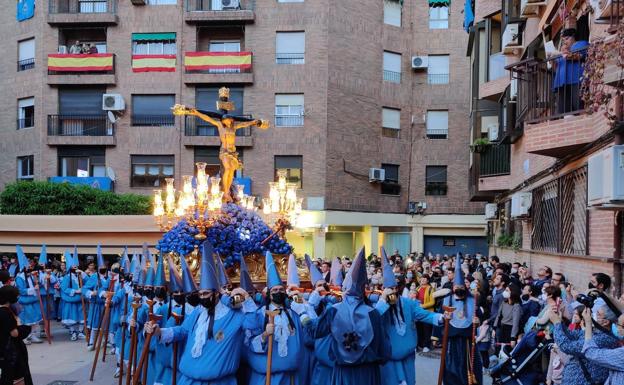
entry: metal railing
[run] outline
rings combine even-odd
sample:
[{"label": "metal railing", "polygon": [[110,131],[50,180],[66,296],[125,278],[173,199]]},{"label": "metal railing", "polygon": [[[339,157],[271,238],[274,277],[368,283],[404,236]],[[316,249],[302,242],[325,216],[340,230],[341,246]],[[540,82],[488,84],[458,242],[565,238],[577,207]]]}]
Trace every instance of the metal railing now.
[{"label": "metal railing", "polygon": [[[248,73],[252,73],[253,65],[244,65],[228,64],[218,69],[218,65],[209,65],[213,68],[199,68],[201,65],[194,66],[190,65],[185,65],[185,73],[219,74],[229,74]],[[219,52],[187,52],[185,55],[185,59],[193,54],[201,53],[205,57],[222,57],[224,54],[227,55],[227,53]],[[235,52],[234,54],[246,53],[253,58],[253,54],[250,52]]]},{"label": "metal railing", "polygon": [[426,182],[426,188],[425,195],[442,196],[447,194],[448,187],[446,182]]},{"label": "metal railing", "polygon": [[305,54],[303,53],[276,53],[276,64],[304,64],[305,62]]},{"label": "metal railing", "polygon": [[434,84],[432,85],[439,84],[448,84],[449,82],[449,75],[448,73],[446,74],[428,74],[427,77],[428,84]]},{"label": "metal railing", "polygon": [[586,255],[588,231],[587,224],[587,167],[584,166],[533,190],[532,205],[531,209],[534,226],[531,242],[531,249],[573,255]]},{"label": "metal railing", "polygon": [[117,0],[49,0],[49,14],[82,14],[105,13],[116,13]]},{"label": "metal railing", "polygon": [[397,72],[388,70],[383,70],[383,80],[389,82],[397,83],[401,83],[401,72]]},{"label": "metal railing", "polygon": [[[104,55],[108,55],[112,57],[112,69],[92,69],[67,71],[65,70],[52,70],[48,67],[48,75],[70,75],[93,74],[115,74],[115,54],[109,53],[111,54],[99,54],[100,57]],[[91,54],[82,54],[86,58]],[[68,57],[75,56],[71,54],[67,54]],[[59,55],[58,53],[54,55]]]},{"label": "metal railing", "polygon": [[279,127],[295,127],[304,125],[304,116],[300,115],[275,115],[275,125]]},{"label": "metal railing", "polygon": [[114,123],[110,122],[106,115],[74,115],[65,114],[61,115],[48,115],[48,136],[110,136],[114,135]]},{"label": "metal railing", "polygon": [[616,31],[618,26],[620,22],[624,16],[624,0],[611,0],[609,18],[609,25],[610,23],[609,31],[614,32]]},{"label": "metal railing", "polygon": [[497,145],[487,145],[485,151],[479,154],[479,173],[480,177],[485,177],[503,175],[508,175],[510,172],[510,144],[501,144]]},{"label": "metal railing", "polygon": [[[197,117],[186,115],[185,118],[185,136],[218,136],[219,134],[217,127],[206,122]],[[251,127],[245,127],[236,131],[236,136],[245,137],[251,136]],[[246,117],[251,117],[247,115],[243,115]]]},{"label": "metal railing", "polygon": [[532,59],[525,60],[509,67],[514,77],[518,79],[518,89],[516,113],[516,122],[521,123],[534,123],[583,112],[584,106],[580,89],[584,63],[584,51],[577,51],[565,57],[559,56],[546,60]]},{"label": "metal railing", "polygon": [[447,139],[448,135],[448,129],[431,129],[427,128],[426,130],[426,134],[428,139]]},{"label": "metal railing", "polygon": [[255,0],[241,0],[237,6],[232,6],[229,4],[234,4],[235,2],[231,0],[186,0],[185,8],[187,12],[216,11],[225,11],[223,12],[232,11],[249,10],[253,11],[255,8]]},{"label": "metal railing", "polygon": [[175,116],[171,114],[163,115],[134,115],[134,113],[131,117],[131,126],[173,126],[175,123]]},{"label": "metal railing", "polygon": [[17,70],[18,72],[23,71],[34,68],[35,66],[35,61],[34,57],[29,59],[21,60],[17,62]]},{"label": "metal railing", "polygon": [[21,129],[33,127],[34,125],[34,116],[29,117],[20,119],[17,119],[17,129]]}]

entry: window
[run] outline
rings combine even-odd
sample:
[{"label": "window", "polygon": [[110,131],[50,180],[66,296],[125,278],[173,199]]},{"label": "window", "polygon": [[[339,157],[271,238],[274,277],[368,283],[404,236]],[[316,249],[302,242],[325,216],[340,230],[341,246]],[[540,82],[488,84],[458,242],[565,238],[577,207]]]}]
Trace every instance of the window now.
[{"label": "window", "polygon": [[426,166],[426,188],[425,195],[429,195],[440,196],[447,195],[447,166]]},{"label": "window", "polygon": [[428,84],[449,84],[449,55],[428,55]]},{"label": "window", "polygon": [[132,95],[132,116],[131,118],[133,126],[174,126],[174,116],[171,112],[171,108],[175,103],[175,95]]},{"label": "window", "polygon": [[384,14],[384,23],[390,25],[401,27],[401,18],[402,8],[401,3],[397,0],[384,0],[384,6],[383,10]]},{"label": "window", "polygon": [[435,7],[431,6],[429,8],[429,29],[449,29],[449,8],[446,6]]},{"label": "window", "polygon": [[275,169],[275,173],[274,180],[277,181],[279,172],[285,172],[287,183],[296,183],[298,188],[302,188],[302,156],[280,156],[276,155],[274,158]]},{"label": "window", "polygon": [[176,46],[176,33],[133,33],[132,36],[133,43],[132,44],[132,53],[135,55],[174,55],[177,53]]},{"label": "window", "polygon": [[275,99],[275,125],[279,127],[289,127],[304,126],[304,94],[276,94]]},{"label": "window", "polygon": [[34,126],[34,97],[27,97],[29,98],[18,99],[18,112],[17,129],[29,128]]},{"label": "window", "polygon": [[400,109],[395,109],[383,107],[382,110],[382,135],[386,137],[398,138],[400,131]]},{"label": "window", "polygon": [[401,54],[384,51],[383,54],[383,80],[388,82],[399,83],[401,82]]},{"label": "window", "polygon": [[34,156],[32,155],[27,156],[17,157],[17,180],[33,180],[34,176]]},{"label": "window", "polygon": [[104,13],[108,11],[108,0],[79,0],[80,8],[80,13]]},{"label": "window", "polygon": [[240,52],[240,40],[217,41],[210,41],[209,48],[209,52]]},{"label": "window", "polygon": [[22,71],[34,68],[35,62],[35,38],[30,38],[32,39],[23,40],[18,43],[18,62],[17,71]]},{"label": "window", "polygon": [[97,177],[102,177],[106,176],[105,157],[105,147],[84,147],[64,146],[58,148],[58,158],[59,176],[70,177],[84,176]]},{"label": "window", "polygon": [[427,138],[432,139],[448,139],[448,111],[427,111],[426,132]]},{"label": "window", "polygon": [[304,64],[305,60],[305,32],[276,32],[276,64]]},{"label": "window", "polygon": [[[220,173],[220,162],[219,155],[220,149],[218,146],[202,147],[198,146],[194,148],[194,164],[199,162],[203,162],[207,164],[206,169],[206,173],[211,176],[216,175]],[[196,175],[196,167],[194,167],[194,172]],[[240,153],[239,149],[236,150]]]},{"label": "window", "polygon": [[174,178],[174,155],[131,155],[131,187],[165,187],[165,178]]},{"label": "window", "polygon": [[[218,136],[218,131],[217,127],[195,116],[184,116],[185,128],[185,135],[190,136]],[[214,87],[210,88],[206,88],[196,87],[196,93],[195,104],[196,108],[206,110],[214,110],[215,106],[215,101],[218,100],[218,88]],[[230,100],[234,105],[235,109],[229,112],[231,115],[238,116],[244,115],[243,110],[243,97],[244,91],[243,87],[230,87]],[[251,127],[236,130],[236,136],[247,136],[251,135]]]},{"label": "window", "polygon": [[381,168],[385,170],[385,178],[381,185],[381,194],[388,195],[400,195],[399,172],[399,165],[389,164],[382,164]]}]

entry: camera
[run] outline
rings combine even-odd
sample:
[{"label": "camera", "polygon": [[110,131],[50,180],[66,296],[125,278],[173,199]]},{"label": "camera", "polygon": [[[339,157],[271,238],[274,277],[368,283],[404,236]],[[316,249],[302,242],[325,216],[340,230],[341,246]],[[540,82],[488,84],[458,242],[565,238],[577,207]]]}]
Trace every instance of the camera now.
[{"label": "camera", "polygon": [[244,301],[243,295],[237,294],[233,296],[230,299],[232,307],[237,308],[241,306]]},{"label": "camera", "polygon": [[586,307],[587,308],[592,308],[594,304],[596,297],[596,296],[591,294],[587,295],[583,294],[580,294],[576,296],[576,301],[580,303]]}]

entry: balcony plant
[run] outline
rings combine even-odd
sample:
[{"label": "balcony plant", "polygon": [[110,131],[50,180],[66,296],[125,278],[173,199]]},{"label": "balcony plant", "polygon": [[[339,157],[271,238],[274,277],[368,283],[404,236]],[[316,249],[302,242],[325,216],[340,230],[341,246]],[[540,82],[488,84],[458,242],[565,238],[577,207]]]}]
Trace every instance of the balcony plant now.
[{"label": "balcony plant", "polygon": [[470,147],[471,151],[475,153],[482,153],[491,145],[490,141],[486,138],[477,138]]},{"label": "balcony plant", "polygon": [[514,240],[514,236],[512,233],[511,235],[505,234],[500,234],[498,237],[496,242],[497,246],[502,247],[511,247],[513,244]]}]

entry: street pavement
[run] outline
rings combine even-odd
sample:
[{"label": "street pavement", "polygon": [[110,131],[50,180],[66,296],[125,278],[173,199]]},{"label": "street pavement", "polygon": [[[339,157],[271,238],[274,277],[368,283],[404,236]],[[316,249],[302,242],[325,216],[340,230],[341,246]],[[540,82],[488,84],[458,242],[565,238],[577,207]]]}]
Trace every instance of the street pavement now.
[{"label": "street pavement", "polygon": [[[89,377],[93,362],[94,352],[87,351],[85,340],[70,341],[68,330],[53,321],[53,338],[51,346],[45,341],[41,344],[33,344],[28,346],[30,367],[34,385],[72,385],[76,384],[93,385],[117,385],[119,380],[112,377],[116,367],[114,354],[107,354],[106,362],[102,363],[100,354],[93,382],[89,381]],[[432,352],[425,355],[417,355],[416,361],[417,385],[436,385],[439,365],[439,354]],[[490,385],[491,381],[489,377],[485,376],[485,385]]]}]

